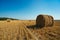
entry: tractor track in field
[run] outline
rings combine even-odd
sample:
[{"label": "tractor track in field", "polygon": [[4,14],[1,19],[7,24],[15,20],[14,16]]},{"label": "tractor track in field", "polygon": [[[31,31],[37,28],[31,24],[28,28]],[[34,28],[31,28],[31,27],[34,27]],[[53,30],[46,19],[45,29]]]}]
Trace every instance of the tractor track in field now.
[{"label": "tractor track in field", "polygon": [[[29,30],[23,22],[21,23],[20,23],[19,27],[19,31],[17,39],[17,40],[21,39],[19,40],[38,40],[38,38]],[[21,25],[21,26],[20,27],[20,25]]]}]

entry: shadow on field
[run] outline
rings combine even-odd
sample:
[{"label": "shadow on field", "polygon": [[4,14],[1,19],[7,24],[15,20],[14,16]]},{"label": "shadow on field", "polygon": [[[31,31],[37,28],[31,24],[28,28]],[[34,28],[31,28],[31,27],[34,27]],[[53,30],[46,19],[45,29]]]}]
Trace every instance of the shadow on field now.
[{"label": "shadow on field", "polygon": [[43,26],[31,25],[26,27],[28,28],[35,29],[39,29],[43,28]]}]

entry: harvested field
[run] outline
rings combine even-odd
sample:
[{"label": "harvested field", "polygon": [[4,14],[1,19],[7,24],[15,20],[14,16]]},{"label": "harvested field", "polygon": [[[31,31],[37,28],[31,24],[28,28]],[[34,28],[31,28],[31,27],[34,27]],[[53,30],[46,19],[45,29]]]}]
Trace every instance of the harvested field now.
[{"label": "harvested field", "polygon": [[52,27],[48,27],[38,28],[37,30],[36,26],[35,28],[36,22],[35,20],[12,20],[14,21],[11,20],[10,22],[4,21],[0,21],[0,40],[60,40],[60,22],[56,21],[54,22],[54,26]]}]

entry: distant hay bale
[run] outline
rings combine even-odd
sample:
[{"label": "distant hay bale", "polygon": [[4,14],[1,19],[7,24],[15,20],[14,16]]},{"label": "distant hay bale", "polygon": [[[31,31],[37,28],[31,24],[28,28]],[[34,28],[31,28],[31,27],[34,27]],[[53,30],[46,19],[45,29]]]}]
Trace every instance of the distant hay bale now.
[{"label": "distant hay bale", "polygon": [[30,20],[29,20],[30,22],[32,21]]},{"label": "distant hay bale", "polygon": [[11,20],[12,19],[7,19],[7,22],[10,22]]},{"label": "distant hay bale", "polygon": [[48,15],[38,15],[36,19],[36,25],[39,26],[43,27],[46,26],[53,26],[54,22],[54,20],[52,16]]}]

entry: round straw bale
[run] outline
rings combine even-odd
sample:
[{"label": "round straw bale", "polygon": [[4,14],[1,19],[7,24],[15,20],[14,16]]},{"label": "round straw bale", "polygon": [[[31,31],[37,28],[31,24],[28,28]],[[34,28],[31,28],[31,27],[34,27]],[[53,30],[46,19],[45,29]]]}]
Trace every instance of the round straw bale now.
[{"label": "round straw bale", "polygon": [[39,26],[43,27],[46,26],[53,26],[54,20],[52,16],[48,15],[38,15],[36,19],[36,25]]},{"label": "round straw bale", "polygon": [[7,22],[10,22],[11,20],[12,19],[7,19]]}]

